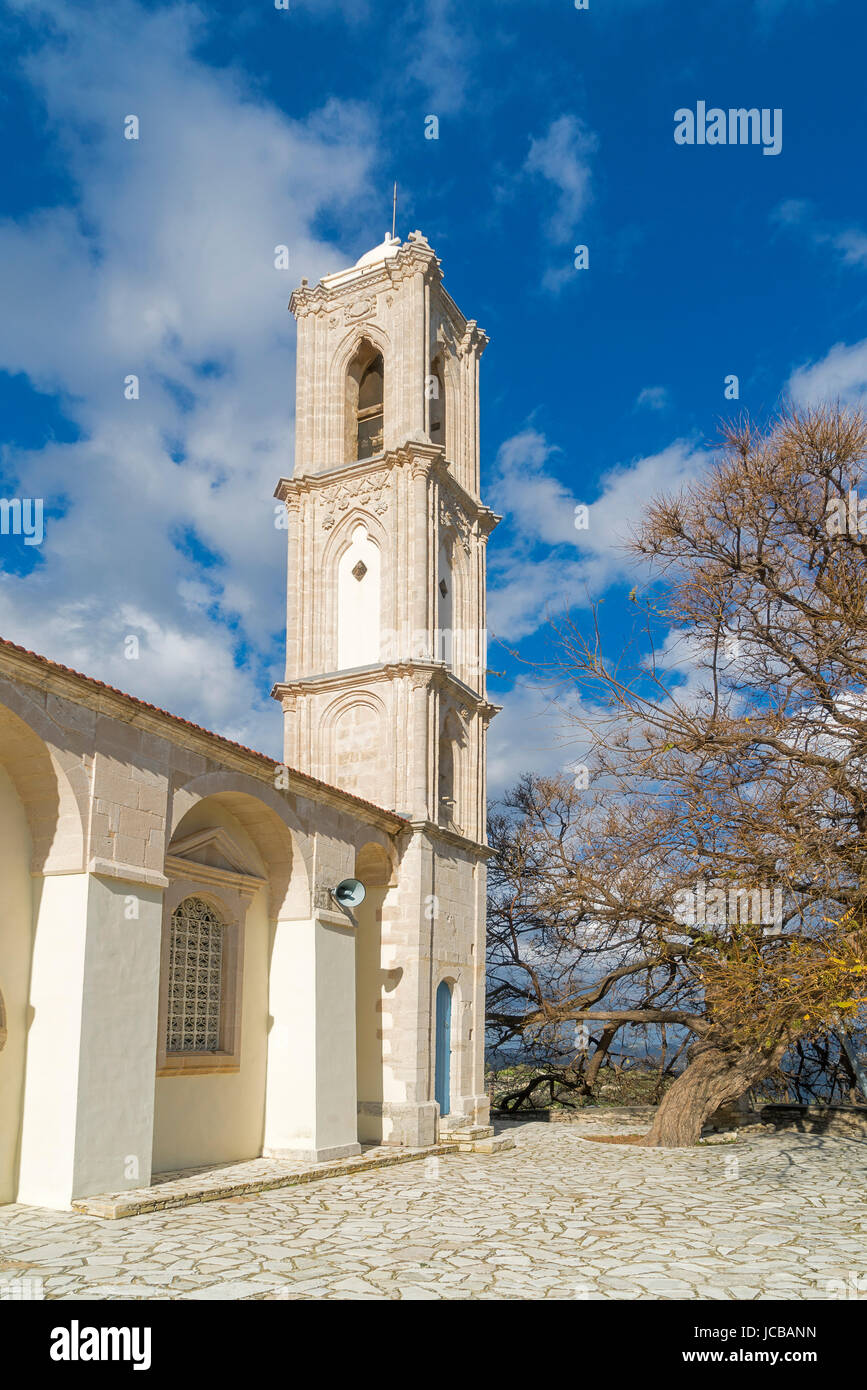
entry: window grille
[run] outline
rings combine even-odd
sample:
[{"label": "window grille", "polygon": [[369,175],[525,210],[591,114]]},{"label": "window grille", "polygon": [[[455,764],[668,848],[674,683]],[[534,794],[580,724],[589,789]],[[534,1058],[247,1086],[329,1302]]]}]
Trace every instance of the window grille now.
[{"label": "window grille", "polygon": [[225,926],[213,909],[201,899],[191,897],[184,900],[172,913],[168,981],[167,1052],[205,1052],[220,1050],[222,978],[222,962]]}]

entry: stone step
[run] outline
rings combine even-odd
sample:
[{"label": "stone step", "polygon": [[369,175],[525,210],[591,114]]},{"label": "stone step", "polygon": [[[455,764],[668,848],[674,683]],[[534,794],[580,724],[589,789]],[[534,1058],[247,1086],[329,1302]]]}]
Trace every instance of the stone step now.
[{"label": "stone step", "polygon": [[285,1187],[369,1171],[437,1156],[454,1155],[454,1145],[439,1144],[419,1149],[372,1147],[358,1156],[314,1164],[302,1160],[262,1158],[174,1175],[147,1188],[112,1193],[96,1194],[74,1200],[70,1205],[78,1213],[111,1220],[212,1201],[243,1198]]},{"label": "stone step", "polygon": [[457,1150],[463,1153],[467,1152],[491,1155],[516,1148],[514,1137],[508,1134],[493,1135],[469,1143],[460,1143]]},{"label": "stone step", "polygon": [[449,1143],[466,1144],[490,1138],[494,1136],[493,1126],[475,1125],[470,1125],[450,1129],[442,1131],[440,1137],[440,1143]]}]

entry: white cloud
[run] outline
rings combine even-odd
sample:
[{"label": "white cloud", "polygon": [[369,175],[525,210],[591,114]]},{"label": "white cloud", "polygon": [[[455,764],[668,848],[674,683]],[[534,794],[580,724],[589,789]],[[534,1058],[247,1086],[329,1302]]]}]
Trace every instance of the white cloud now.
[{"label": "white cloud", "polygon": [[411,8],[409,15],[412,26],[408,34],[408,49],[413,55],[407,69],[408,76],[424,88],[430,113],[439,116],[454,114],[465,105],[471,72],[474,47],[468,29],[457,21],[460,7],[451,0],[422,0],[421,4]]},{"label": "white cloud", "polygon": [[[571,605],[584,606],[599,596],[606,588],[631,576],[634,563],[623,547],[644,506],[656,495],[675,490],[698,475],[707,464],[707,455],[684,441],[676,441],[661,452],[609,470],[599,481],[596,498],[576,493],[552,472],[551,464],[563,453],[535,429],[528,429],[506,441],[499,451],[492,480],[498,508],[506,513],[510,526],[510,542],[498,547],[495,534],[489,559],[489,628],[502,638],[515,641],[535,631],[549,618]],[[589,505],[588,528],[576,529],[576,506]]]},{"label": "white cloud", "polygon": [[524,174],[539,176],[553,186],[554,198],[546,223],[547,233],[552,241],[559,244],[569,242],[578,232],[578,221],[591,200],[591,174],[590,157],[598,149],[598,138],[579,118],[571,114],[564,114],[553,122],[544,136],[532,139],[529,153],[524,165]]},{"label": "white cloud", "polygon": [[867,234],[858,229],[851,228],[837,234],[833,239],[835,247],[841,253],[845,263],[857,265],[867,264]]},{"label": "white cloud", "polygon": [[817,362],[802,365],[793,372],[788,383],[788,389],[794,401],[800,405],[826,403],[839,401],[846,405],[863,405],[867,396],[867,338],[851,345],[836,343],[825,356]]},{"label": "white cloud", "polygon": [[492,799],[499,797],[527,771],[542,775],[568,774],[570,768],[581,761],[586,742],[580,738],[580,732],[568,709],[537,684],[519,683],[509,693],[503,708],[491,724],[488,739],[488,792]]},{"label": "white cloud", "polygon": [[669,405],[669,396],[667,388],[663,386],[644,387],[640,392],[636,400],[636,407],[645,406],[654,411],[664,410]]},{"label": "white cloud", "polygon": [[771,220],[784,225],[793,226],[799,225],[810,215],[810,205],[807,200],[791,198],[786,200],[771,212]]},{"label": "white cloud", "polygon": [[796,228],[803,231],[814,246],[823,247],[831,246],[840,256],[844,264],[858,266],[867,265],[867,234],[857,227],[834,227],[818,219],[813,206],[809,201],[800,199],[789,199],[780,204],[772,213],[771,220],[785,227]]},{"label": "white cloud", "polygon": [[[0,253],[9,285],[0,326],[0,368],[27,376],[39,390],[59,391],[82,436],[79,442],[5,454],[21,496],[44,496],[47,508],[63,499],[66,514],[48,522],[38,565],[26,578],[7,578],[1,610],[3,635],[245,741],[279,749],[279,713],[267,696],[285,612],[285,532],[273,529],[275,479],[289,471],[293,364],[287,295],[303,273],[312,279],[358,256],[325,244],[312,229],[323,209],[346,209],[347,220],[364,214],[376,136],[365,108],[331,102],[304,121],[293,121],[260,97],[239,71],[211,70],[193,56],[203,33],[200,12],[186,6],[150,11],[128,0],[103,10],[26,6],[50,26],[25,67],[76,187],[77,205],[52,207],[0,226]],[[143,637],[140,661],[123,660],[123,637],[131,631]],[[125,401],[122,384],[128,372],[140,376],[141,399]],[[291,273],[274,269],[274,247],[290,247]],[[125,115],[140,117],[140,140],[122,139]],[[203,569],[195,557],[199,544],[216,559]]]}]

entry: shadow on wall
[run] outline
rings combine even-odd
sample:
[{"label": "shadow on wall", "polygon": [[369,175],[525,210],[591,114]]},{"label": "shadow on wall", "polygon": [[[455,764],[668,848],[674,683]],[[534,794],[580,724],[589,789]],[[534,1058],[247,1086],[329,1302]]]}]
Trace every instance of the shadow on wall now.
[{"label": "shadow on wall", "polygon": [[387,1004],[387,996],[395,991],[403,973],[401,969],[384,969],[382,964],[383,908],[392,878],[391,863],[382,846],[370,843],[358,851],[354,875],[364,884],[366,891],[364,902],[354,911],[358,924],[356,939],[356,1033],[358,1138],[361,1143],[381,1143],[383,1139],[383,1104],[385,1100],[384,1055],[384,1010]]}]

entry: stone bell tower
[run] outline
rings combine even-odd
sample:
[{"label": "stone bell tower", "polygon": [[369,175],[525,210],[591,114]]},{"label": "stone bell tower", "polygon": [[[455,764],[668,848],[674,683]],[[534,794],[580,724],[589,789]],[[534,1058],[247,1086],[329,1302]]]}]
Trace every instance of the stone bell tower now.
[{"label": "stone bell tower", "polygon": [[[295,470],[292,480],[281,479],[275,495],[286,504],[289,548],[286,679],[272,691],[285,711],[285,763],[405,816],[411,823],[383,910],[382,965],[400,974],[400,985],[381,1000],[384,1072],[381,1102],[359,1095],[359,1108],[381,1105],[382,1138],[394,1142],[431,1142],[438,1113],[479,1121],[485,1108],[482,1062],[485,883],[485,746],[487,726],[495,710],[486,697],[485,553],[487,539],[498,519],[479,497],[479,361],[488,340],[474,320],[466,320],[444,288],[439,260],[420,231],[403,243],[389,236],[352,267],[295,290],[289,305],[298,322]],[[435,1055],[434,1000],[442,983],[450,990],[450,1060]]]}]

